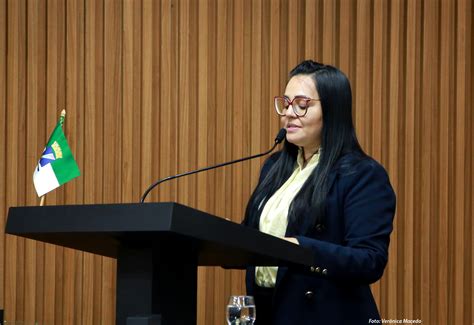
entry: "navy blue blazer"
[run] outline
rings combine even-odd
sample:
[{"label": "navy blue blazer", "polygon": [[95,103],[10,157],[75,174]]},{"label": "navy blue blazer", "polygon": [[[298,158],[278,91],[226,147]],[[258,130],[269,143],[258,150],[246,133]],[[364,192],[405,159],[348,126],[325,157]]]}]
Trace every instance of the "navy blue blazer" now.
[{"label": "navy blue blazer", "polygon": [[[369,284],[374,283],[382,277],[388,258],[389,237],[391,232],[396,203],[395,195],[385,169],[373,159],[356,159],[355,155],[349,154],[341,158],[329,175],[329,191],[327,196],[325,226],[318,225],[306,236],[296,236],[301,246],[311,249],[314,255],[315,265],[308,267],[279,267],[273,299],[274,318],[272,325],[292,324],[303,325],[310,324],[335,325],[368,324],[370,319],[380,319],[379,313],[370,289]],[[248,267],[246,275],[247,294],[252,295],[255,287],[255,267]],[[262,181],[278,157],[278,153],[268,159],[262,168],[260,179]],[[349,164],[352,168],[343,168]]]}]

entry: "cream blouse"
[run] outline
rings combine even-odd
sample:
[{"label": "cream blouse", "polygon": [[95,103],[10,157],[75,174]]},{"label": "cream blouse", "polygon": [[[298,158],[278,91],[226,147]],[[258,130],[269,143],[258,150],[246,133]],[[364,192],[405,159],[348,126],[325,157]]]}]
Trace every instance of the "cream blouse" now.
[{"label": "cream blouse", "polygon": [[[319,150],[315,153],[305,167],[304,162],[303,151],[300,147],[298,154],[296,168],[289,178],[275,193],[267,202],[265,205],[260,218],[259,227],[260,231],[278,237],[283,238],[286,232],[288,221],[288,210],[294,198],[319,162]],[[262,267],[256,266],[256,284],[262,287],[267,287],[271,288],[275,286],[278,267],[274,266]]]}]

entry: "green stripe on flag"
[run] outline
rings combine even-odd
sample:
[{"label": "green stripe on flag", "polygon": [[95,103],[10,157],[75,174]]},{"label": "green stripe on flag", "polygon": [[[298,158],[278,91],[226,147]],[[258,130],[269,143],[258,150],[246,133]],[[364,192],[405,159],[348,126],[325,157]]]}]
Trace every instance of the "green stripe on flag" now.
[{"label": "green stripe on flag", "polygon": [[55,156],[55,160],[51,164],[52,169],[53,169],[59,184],[62,185],[67,182],[80,175],[80,172],[77,164],[68,145],[66,138],[63,131],[62,126],[64,118],[62,116],[48,141],[47,146],[52,146]]}]

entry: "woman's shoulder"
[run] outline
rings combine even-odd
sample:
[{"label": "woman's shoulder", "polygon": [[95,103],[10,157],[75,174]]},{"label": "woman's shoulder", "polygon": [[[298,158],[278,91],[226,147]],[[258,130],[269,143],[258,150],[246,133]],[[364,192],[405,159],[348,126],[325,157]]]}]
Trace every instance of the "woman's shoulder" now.
[{"label": "woman's shoulder", "polygon": [[[361,152],[352,151],[343,154],[336,162],[332,170],[333,173],[346,180],[350,178],[356,178],[366,176],[375,176],[375,177],[388,179],[388,174],[382,164],[377,161],[372,157]],[[263,179],[280,157],[281,151],[274,153],[266,159],[261,169],[260,180],[261,182]]]},{"label": "woman's shoulder", "polygon": [[338,172],[338,183],[344,196],[360,197],[368,195],[372,197],[383,197],[386,202],[395,208],[396,196],[393,188],[391,184],[389,176],[383,165],[370,156],[351,153],[343,156],[338,163],[339,167]]},{"label": "woman's shoulder", "polygon": [[380,175],[387,176],[387,173],[383,165],[370,156],[362,153],[356,152],[349,152],[340,157],[335,166],[335,170],[340,176],[344,177],[348,177],[367,174],[375,174]]}]

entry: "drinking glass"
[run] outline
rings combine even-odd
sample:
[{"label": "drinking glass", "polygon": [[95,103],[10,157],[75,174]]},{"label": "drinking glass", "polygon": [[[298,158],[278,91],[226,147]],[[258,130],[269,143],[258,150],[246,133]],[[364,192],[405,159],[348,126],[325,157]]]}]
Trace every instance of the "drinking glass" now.
[{"label": "drinking glass", "polygon": [[228,303],[226,316],[227,318],[227,323],[230,325],[250,325],[254,324],[256,317],[256,310],[253,296],[231,296]]}]

